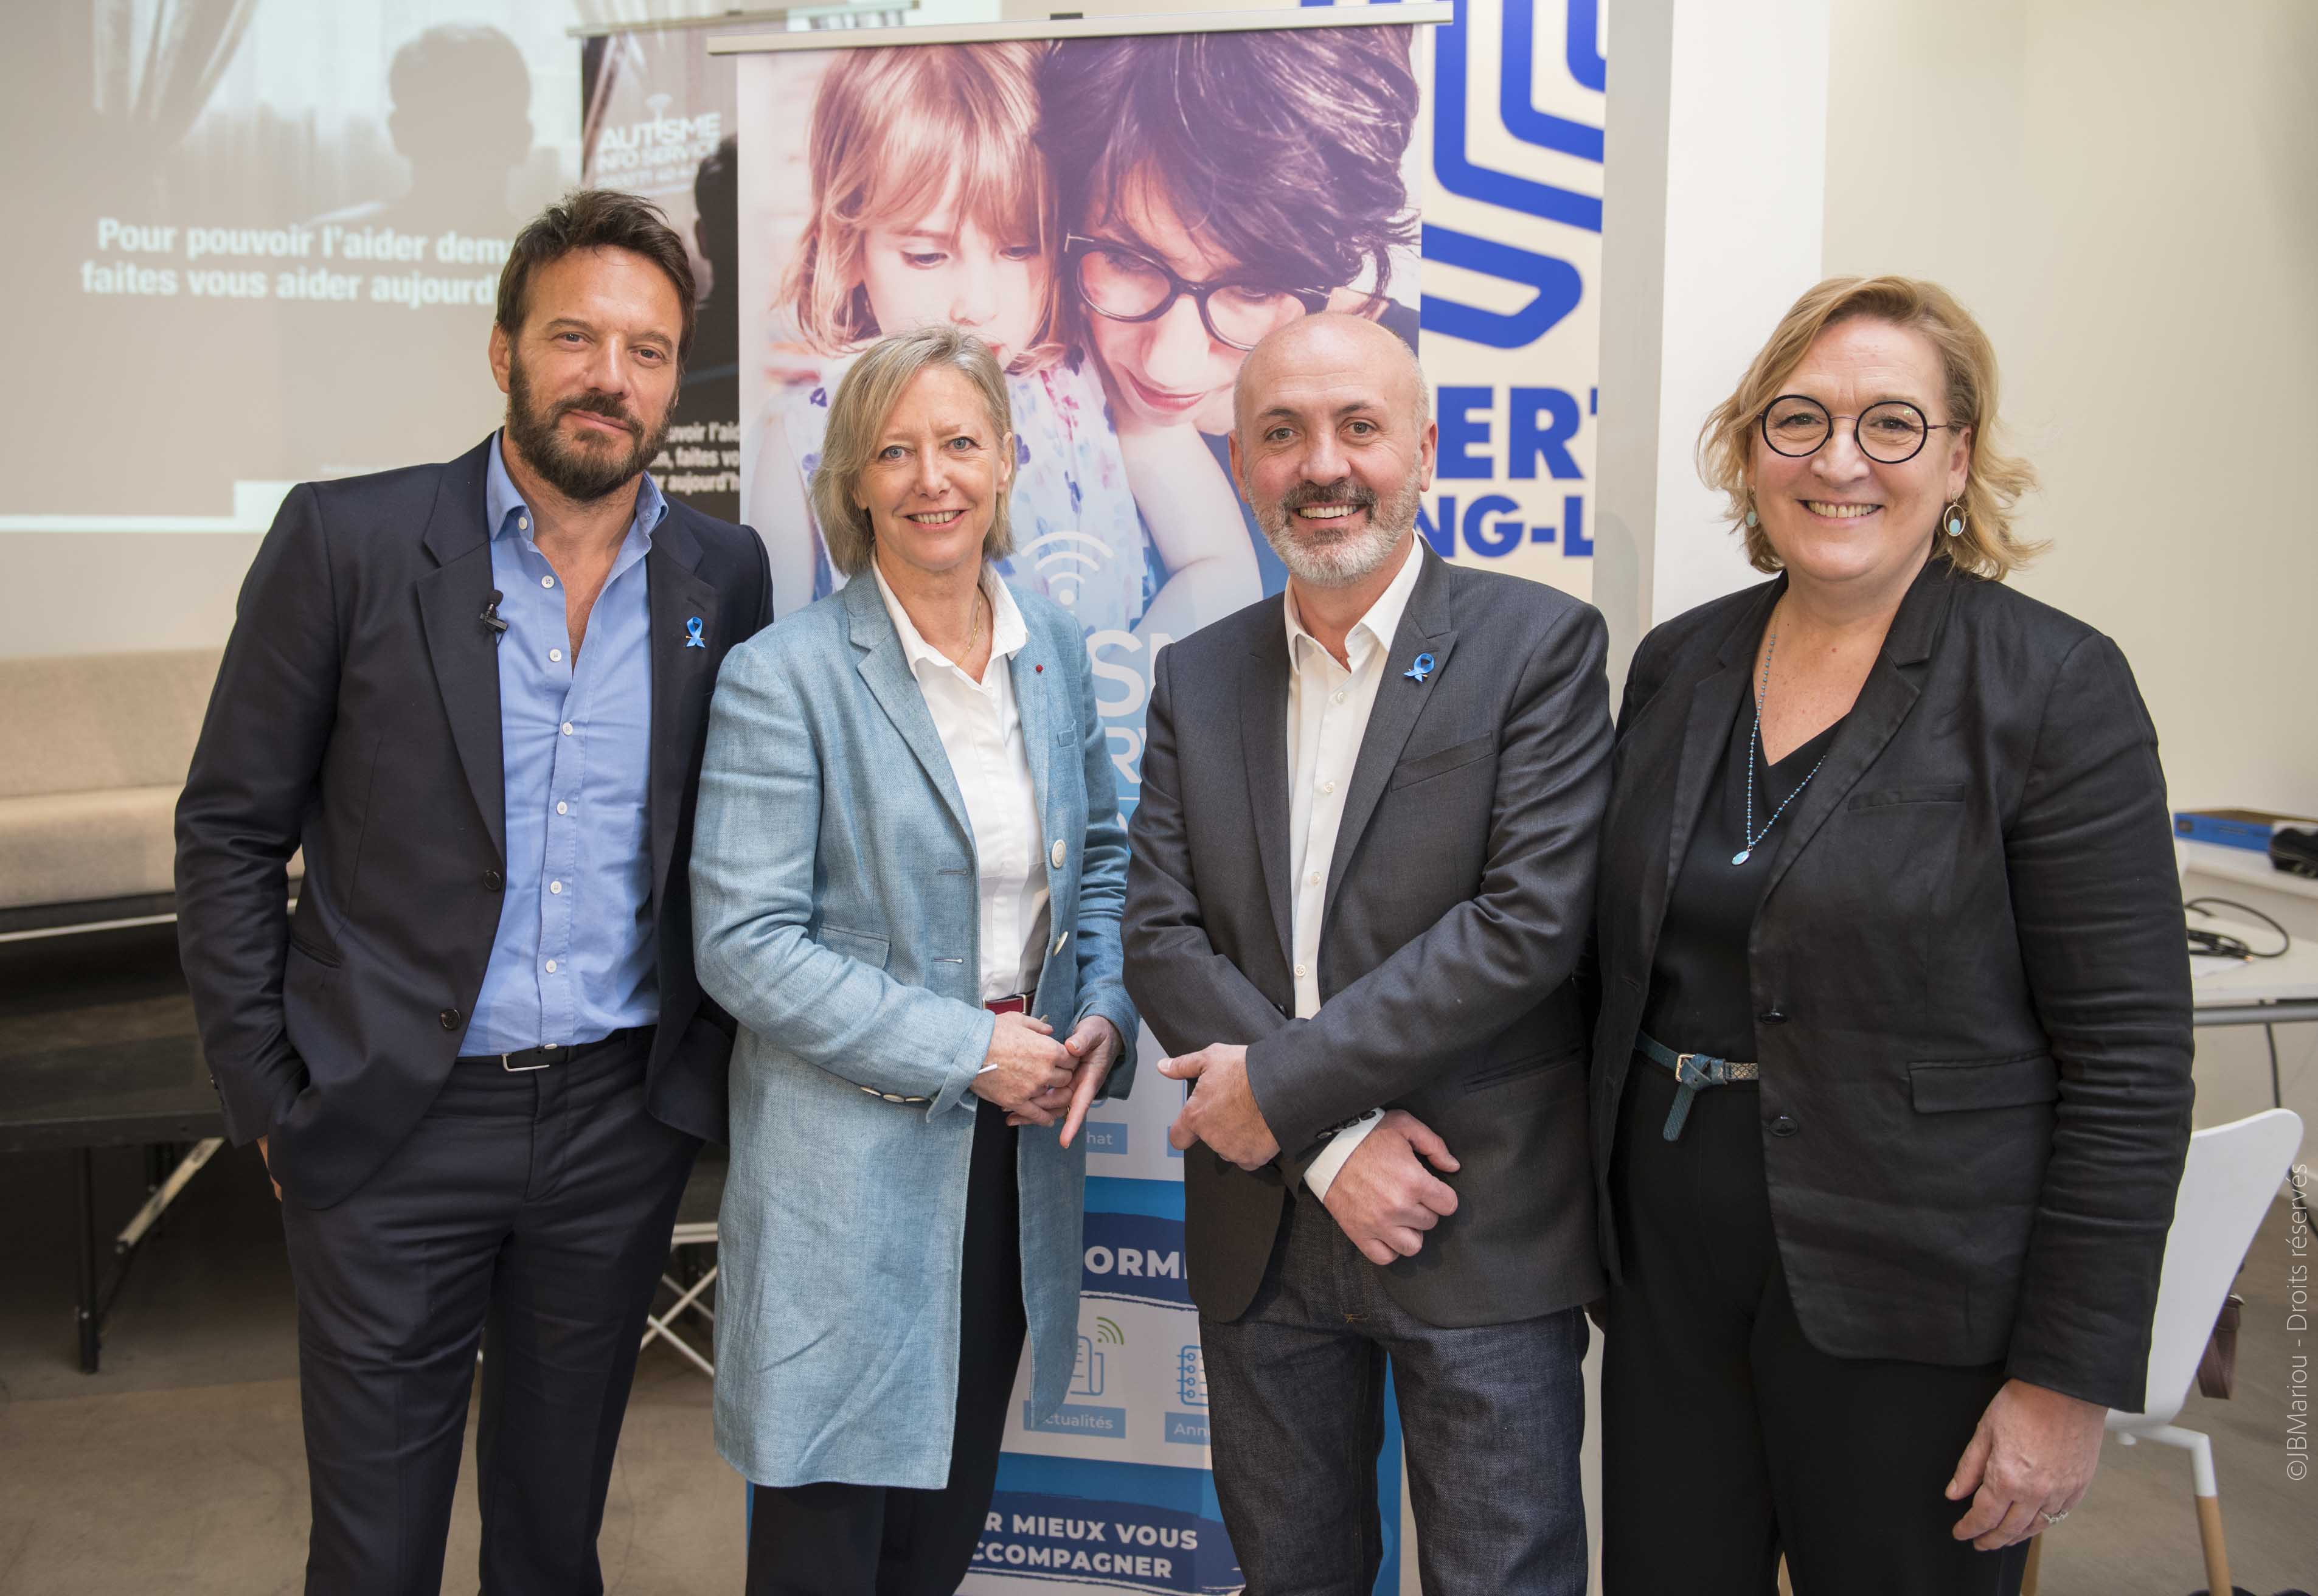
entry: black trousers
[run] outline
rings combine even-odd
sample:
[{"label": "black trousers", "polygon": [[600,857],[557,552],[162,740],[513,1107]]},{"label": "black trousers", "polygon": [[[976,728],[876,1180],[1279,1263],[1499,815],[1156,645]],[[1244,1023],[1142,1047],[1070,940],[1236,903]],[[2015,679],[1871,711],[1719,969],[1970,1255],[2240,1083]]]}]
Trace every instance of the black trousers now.
[{"label": "black trousers", "polygon": [[786,1487],[751,1486],[746,1586],[747,1596],[952,1596],[968,1568],[993,1493],[1006,1414],[1026,1331],[1021,1285],[1017,1132],[993,1104],[979,1103],[971,1157],[963,1251],[958,1391],[948,1483],[938,1491],[829,1482]]},{"label": "black trousers", "polygon": [[481,1063],[458,1063],[418,1125],[378,1173],[345,1202],[322,1210],[286,1202],[283,1218],[299,1302],[301,1398],[313,1514],[306,1586],[309,1596],[437,1596],[479,1341],[484,1353],[476,1466],[481,1520],[481,1586],[490,1596],[593,1596],[604,1589],[595,1547],[646,1312],[666,1257],[674,1215],[699,1142],[652,1118],[643,1105],[650,1029],[572,1050],[569,1062],[523,1074]]},{"label": "black trousers", "polygon": [[1833,1357],[1812,1346],[1797,1316],[1774,1242],[1762,1160],[1759,1090],[1749,1081],[1699,1092],[1678,1142],[1661,1135],[1676,1089],[1670,1071],[1637,1055],[1625,1090],[1610,1182],[1623,1273],[1609,1296],[1603,1380],[1604,1596],[1771,1596],[1783,1551],[1796,1596],[2016,1596],[2027,1546],[1983,1554],[1949,1534],[1970,1503],[1947,1501],[1943,1490],[1988,1403],[2006,1379],[2001,1366],[1961,1367]]}]

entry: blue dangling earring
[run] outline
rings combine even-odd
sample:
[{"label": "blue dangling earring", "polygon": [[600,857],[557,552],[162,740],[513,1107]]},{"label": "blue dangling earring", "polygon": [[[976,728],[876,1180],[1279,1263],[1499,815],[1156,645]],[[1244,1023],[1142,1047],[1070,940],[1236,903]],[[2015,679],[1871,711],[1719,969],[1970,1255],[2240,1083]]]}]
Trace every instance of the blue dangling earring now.
[{"label": "blue dangling earring", "polygon": [[1751,530],[1759,526],[1759,516],[1751,501],[1744,517],[1745,525]]},{"label": "blue dangling earring", "polygon": [[1943,513],[1944,525],[1946,534],[1952,538],[1960,537],[1965,530],[1967,513],[1962,506],[1961,500],[1950,504]]}]

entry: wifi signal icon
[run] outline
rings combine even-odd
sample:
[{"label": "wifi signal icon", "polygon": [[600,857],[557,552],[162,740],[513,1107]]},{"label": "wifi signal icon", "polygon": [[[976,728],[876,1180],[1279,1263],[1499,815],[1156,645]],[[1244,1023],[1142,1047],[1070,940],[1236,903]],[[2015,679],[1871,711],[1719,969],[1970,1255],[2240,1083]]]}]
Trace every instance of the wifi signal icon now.
[{"label": "wifi signal icon", "polygon": [[1083,580],[1099,570],[1110,560],[1111,551],[1101,540],[1074,531],[1060,531],[1035,539],[1024,546],[1023,554],[1032,560],[1040,577],[1047,580],[1052,596],[1066,608],[1074,604]]},{"label": "wifi signal icon", "polygon": [[1106,1344],[1121,1346],[1125,1345],[1125,1337],[1119,1326],[1109,1317],[1099,1316],[1095,1322],[1097,1341]]}]

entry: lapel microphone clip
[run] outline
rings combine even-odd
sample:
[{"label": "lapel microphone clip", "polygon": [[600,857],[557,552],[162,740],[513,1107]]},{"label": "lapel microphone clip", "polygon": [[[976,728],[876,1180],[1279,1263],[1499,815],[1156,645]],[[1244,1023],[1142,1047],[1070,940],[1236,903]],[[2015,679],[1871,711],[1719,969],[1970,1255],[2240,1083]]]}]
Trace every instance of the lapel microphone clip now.
[{"label": "lapel microphone clip", "polygon": [[481,616],[481,623],[492,632],[494,643],[501,641],[510,624],[498,615],[498,608],[503,598],[501,590],[494,589],[490,592],[490,600]]}]

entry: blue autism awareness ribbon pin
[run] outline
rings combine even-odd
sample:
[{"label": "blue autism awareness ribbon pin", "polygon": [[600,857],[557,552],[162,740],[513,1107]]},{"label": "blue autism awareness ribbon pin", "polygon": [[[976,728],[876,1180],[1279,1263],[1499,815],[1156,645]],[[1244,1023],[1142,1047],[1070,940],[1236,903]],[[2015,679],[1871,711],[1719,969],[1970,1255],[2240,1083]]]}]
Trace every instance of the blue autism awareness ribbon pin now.
[{"label": "blue autism awareness ribbon pin", "polygon": [[1411,668],[1404,673],[1406,678],[1422,685],[1434,667],[1435,662],[1433,655],[1428,652],[1417,656]]},{"label": "blue autism awareness ribbon pin", "polygon": [[705,648],[702,619],[695,615],[687,621],[687,637],[684,646],[687,648]]}]

